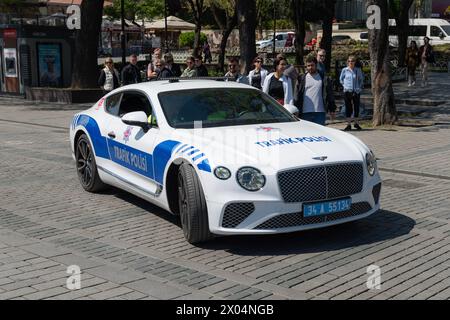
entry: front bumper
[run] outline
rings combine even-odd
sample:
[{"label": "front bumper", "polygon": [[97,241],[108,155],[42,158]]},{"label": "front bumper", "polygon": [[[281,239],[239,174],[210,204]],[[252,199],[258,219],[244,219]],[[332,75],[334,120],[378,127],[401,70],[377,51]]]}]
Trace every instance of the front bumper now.
[{"label": "front bumper", "polygon": [[378,211],[380,207],[381,182],[377,179],[365,187],[362,192],[350,196],[352,200],[352,206],[350,210],[327,215],[305,218],[302,213],[303,203],[287,203],[283,201],[246,201],[242,202],[236,201],[224,203],[220,203],[212,201],[207,201],[210,231],[215,234],[224,235],[255,234],[267,234],[284,233],[325,227],[365,218]]}]

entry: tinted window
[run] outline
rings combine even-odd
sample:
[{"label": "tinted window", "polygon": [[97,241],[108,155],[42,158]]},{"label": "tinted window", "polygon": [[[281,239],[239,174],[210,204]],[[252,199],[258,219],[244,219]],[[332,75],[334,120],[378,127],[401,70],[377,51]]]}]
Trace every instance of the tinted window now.
[{"label": "tinted window", "polygon": [[141,93],[131,92],[124,93],[121,101],[120,106],[119,116],[121,117],[127,113],[139,111],[144,111],[149,117],[151,114],[151,106],[147,97]]},{"label": "tinted window", "polygon": [[202,121],[202,127],[213,127],[255,124],[287,122],[291,122],[298,121],[286,109],[271,98],[265,94],[257,90],[249,89],[213,88],[215,89],[200,89],[176,91],[164,92],[158,95],[162,108],[169,125],[175,128],[185,128],[190,129],[194,128],[194,122]]},{"label": "tinted window", "polygon": [[433,37],[440,37],[441,33],[442,35],[442,31],[439,27],[435,26],[431,26],[430,32],[430,36]]},{"label": "tinted window", "polygon": [[411,35],[414,36],[425,37],[427,32],[427,26],[411,26]]},{"label": "tinted window", "polygon": [[111,96],[107,98],[105,106],[106,112],[107,112],[115,116],[118,116],[119,112],[119,108],[122,95],[121,92],[120,94],[116,94]]},{"label": "tinted window", "polygon": [[450,25],[444,25],[440,27],[443,29],[447,36],[450,36]]}]

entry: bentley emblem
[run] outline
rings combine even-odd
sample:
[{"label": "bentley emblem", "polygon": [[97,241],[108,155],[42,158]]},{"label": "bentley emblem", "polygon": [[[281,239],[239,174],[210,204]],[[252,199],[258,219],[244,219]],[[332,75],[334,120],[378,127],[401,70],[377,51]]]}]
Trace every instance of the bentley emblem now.
[{"label": "bentley emblem", "polygon": [[313,157],[314,160],[324,161],[329,157],[325,156],[321,156],[317,157]]}]

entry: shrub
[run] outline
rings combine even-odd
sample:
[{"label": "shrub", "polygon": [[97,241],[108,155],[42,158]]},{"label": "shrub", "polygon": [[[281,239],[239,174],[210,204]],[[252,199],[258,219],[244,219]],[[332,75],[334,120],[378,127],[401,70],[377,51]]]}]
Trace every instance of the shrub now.
[{"label": "shrub", "polygon": [[[193,48],[195,35],[195,32],[183,32],[179,37],[179,46],[182,47],[186,47]],[[206,40],[207,42],[207,38],[206,34],[202,33],[200,35],[200,44],[203,44]]]}]

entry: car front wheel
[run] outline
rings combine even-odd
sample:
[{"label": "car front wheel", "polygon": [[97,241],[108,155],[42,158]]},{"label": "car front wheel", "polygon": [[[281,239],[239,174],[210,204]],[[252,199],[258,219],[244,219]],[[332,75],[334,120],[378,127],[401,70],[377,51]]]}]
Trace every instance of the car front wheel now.
[{"label": "car front wheel", "polygon": [[212,238],[212,235],[209,230],[207,206],[201,185],[197,175],[193,167],[188,164],[182,164],[178,173],[178,189],[179,209],[182,227],[184,235],[188,242],[192,244],[206,241]]}]

